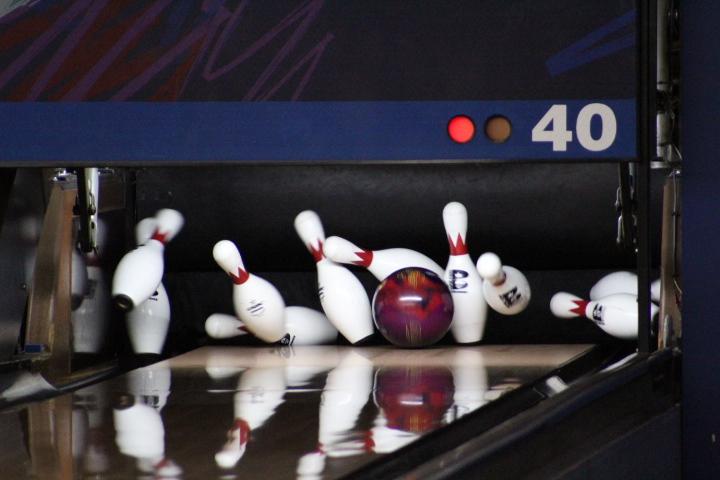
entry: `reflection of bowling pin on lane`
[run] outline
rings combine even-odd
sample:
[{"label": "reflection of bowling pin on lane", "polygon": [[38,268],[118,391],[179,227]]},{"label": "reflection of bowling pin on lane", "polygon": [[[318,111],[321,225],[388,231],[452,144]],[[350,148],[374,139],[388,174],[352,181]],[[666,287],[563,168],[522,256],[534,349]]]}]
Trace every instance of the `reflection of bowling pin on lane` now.
[{"label": "reflection of bowling pin on lane", "polygon": [[140,403],[135,403],[129,406],[122,406],[113,410],[113,417],[116,433],[116,443],[121,453],[136,458],[138,467],[141,471],[156,474],[163,477],[176,477],[182,473],[182,469],[170,459],[165,458],[164,427],[160,413],[148,405]]},{"label": "reflection of bowling pin on lane", "polygon": [[480,341],[483,336],[487,314],[487,304],[483,296],[482,281],[468,252],[465,239],[467,231],[467,210],[461,203],[451,202],[446,205],[443,211],[443,221],[450,248],[450,254],[444,278],[450,290],[453,299],[454,311],[451,329],[453,336],[458,343],[468,343]]},{"label": "reflection of bowling pin on lane", "polygon": [[236,315],[244,324],[248,330],[263,341],[271,343],[281,341],[286,334],[285,323],[285,304],[283,298],[274,286],[263,278],[251,274],[246,270],[237,247],[230,240],[221,240],[213,247],[213,256],[218,265],[230,276],[233,282],[233,302]]},{"label": "reflection of bowling pin on lane", "polygon": [[[624,271],[618,271],[606,275],[599,280],[595,284],[591,289],[589,294],[590,300],[595,300],[619,293],[637,295],[638,291],[638,279],[635,273]],[[660,278],[651,283],[651,300],[657,303],[660,301]]]},{"label": "reflection of bowling pin on lane", "polygon": [[325,255],[334,262],[357,265],[367,268],[377,279],[381,281],[394,272],[407,267],[416,267],[428,269],[437,274],[440,278],[444,278],[444,269],[431,259],[423,254],[406,248],[393,248],[375,251],[362,249],[345,239],[336,236],[332,236],[327,239],[323,249]]},{"label": "reflection of bowling pin on lane", "polygon": [[323,244],[325,236],[322,224],[318,215],[314,211],[306,210],[297,215],[294,222],[295,228],[299,236],[313,256],[316,262],[318,278],[318,291],[322,307],[329,320],[350,343],[357,343],[372,335],[374,331],[370,302],[366,292],[359,280],[346,268],[326,258],[323,252]]},{"label": "reflection of bowling pin on lane", "polygon": [[455,389],[454,396],[454,402],[457,419],[476,410],[487,403],[488,379],[482,351],[478,350],[465,348],[456,349],[452,364],[453,380]]},{"label": "reflection of bowling pin on lane", "polygon": [[149,405],[159,411],[166,405],[171,389],[171,370],[167,362],[160,362],[149,366],[136,369],[127,373],[128,388],[128,392],[147,405]]},{"label": "reflection of bowling pin on lane", "polygon": [[227,441],[215,456],[216,464],[221,468],[226,469],[233,468],[243,456],[252,431],[259,429],[275,412],[278,406],[284,402],[284,396],[286,388],[284,367],[268,367],[266,368],[251,368],[242,373],[238,386],[238,391],[234,397],[234,420],[232,428],[227,432]]},{"label": "reflection of bowling pin on lane", "polygon": [[[298,306],[293,306],[285,308],[285,327],[289,336],[286,343],[294,345],[316,345],[335,341],[337,337],[337,331],[323,314],[312,309]],[[224,339],[240,336],[249,333],[244,324],[234,316],[219,313],[210,315],[205,321],[205,331],[211,338]]]},{"label": "reflection of bowling pin on lane", "polygon": [[[127,314],[126,319],[127,328],[133,351],[139,354],[144,353],[161,354],[166,339],[170,321],[171,313],[168,295],[161,281],[151,296]],[[136,226],[135,232],[137,245],[143,245],[151,240],[153,233],[158,229],[158,222],[156,218],[147,218],[140,221]]]},{"label": "reflection of bowling pin on lane", "polygon": [[531,290],[527,279],[523,273],[511,266],[503,266],[499,258],[496,254],[488,252],[480,256],[477,262],[477,271],[483,279],[483,294],[489,306],[499,313],[506,315],[513,315],[522,312],[527,306],[531,298]]},{"label": "reflection of bowling pin on lane", "polygon": [[[637,339],[638,317],[637,296],[623,293],[608,296],[595,301],[587,301],[566,292],[558,292],[551,298],[550,307],[553,314],[560,318],[572,318],[584,316],[592,321],[607,333],[613,336],[624,339]],[[651,318],[655,316],[658,310],[657,306],[651,303]]]},{"label": "reflection of bowling pin on lane", "polygon": [[119,263],[115,271],[112,284],[112,294],[116,304],[123,310],[129,311],[152,296],[161,282],[164,270],[164,261],[163,256],[165,244],[171,240],[182,228],[184,221],[183,216],[175,210],[169,209],[162,209],[156,213],[157,228],[151,237],[145,244],[126,254]]},{"label": "reflection of bowling pin on lane", "polygon": [[339,364],[328,374],[321,398],[319,424],[318,449],[331,457],[339,457],[360,454],[366,449],[364,439],[352,435],[352,431],[363,408],[367,402],[372,391],[373,375],[373,362],[352,349],[343,358]]}]

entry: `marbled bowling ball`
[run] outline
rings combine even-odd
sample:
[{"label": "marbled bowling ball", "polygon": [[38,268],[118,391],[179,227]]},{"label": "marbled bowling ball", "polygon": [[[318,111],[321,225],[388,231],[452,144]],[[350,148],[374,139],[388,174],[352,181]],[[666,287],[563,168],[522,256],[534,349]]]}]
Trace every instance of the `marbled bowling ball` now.
[{"label": "marbled bowling ball", "polygon": [[374,294],[372,307],[374,322],[381,333],[389,342],[402,347],[420,347],[432,345],[441,339],[447,332],[450,327],[453,315],[453,304],[450,292],[443,280],[434,273],[426,269],[410,267],[396,271],[381,282]]}]

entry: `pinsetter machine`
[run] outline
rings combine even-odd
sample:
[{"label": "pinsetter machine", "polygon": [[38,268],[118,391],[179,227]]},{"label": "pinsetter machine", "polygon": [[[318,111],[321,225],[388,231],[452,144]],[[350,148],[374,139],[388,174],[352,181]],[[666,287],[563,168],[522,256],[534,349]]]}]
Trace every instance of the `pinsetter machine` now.
[{"label": "pinsetter machine", "polygon": [[[122,478],[151,474],[165,478],[255,478],[582,478],[676,478],[680,476],[679,341],[681,337],[680,178],[677,120],[677,7],[671,0],[367,1],[51,1],[11,2],[0,10],[0,175],[3,186],[0,261],[3,267],[0,326],[0,426],[4,436],[3,468],[11,477],[74,478],[97,473]],[[233,314],[230,282],[213,260],[213,244],[227,238],[238,244],[248,269],[274,283],[287,304],[320,309],[314,261],[293,229],[293,219],[304,209],[318,212],[327,231],[373,249],[407,246],[445,266],[449,252],[441,211],[451,201],[468,208],[467,247],[474,260],[488,250],[527,274],[533,299],[518,316],[489,314],[481,343],[457,344],[449,335],[432,348],[402,350],[378,338],[356,347],[342,338],[325,346],[268,345],[249,334],[221,342],[207,337],[203,322],[213,313]],[[182,212],[185,227],[165,246],[162,285],[171,306],[166,336],[161,352],[137,354],[129,321],[110,295],[110,280],[122,256],[136,246],[135,224],[165,208]],[[599,277],[618,269],[637,273],[637,339],[614,339],[587,318],[555,318],[549,307],[553,293],[566,290],[584,298]],[[651,318],[651,282],[660,277],[659,314]],[[354,270],[370,297],[378,282],[364,270]]]}]

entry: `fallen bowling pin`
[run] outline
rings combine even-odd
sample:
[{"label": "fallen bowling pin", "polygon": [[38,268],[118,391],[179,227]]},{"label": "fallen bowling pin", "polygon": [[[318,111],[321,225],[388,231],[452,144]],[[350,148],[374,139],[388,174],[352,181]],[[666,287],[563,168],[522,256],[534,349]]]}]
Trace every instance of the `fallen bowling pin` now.
[{"label": "fallen bowling pin", "polygon": [[466,241],[467,227],[467,211],[464,205],[458,202],[450,202],[443,208],[443,221],[450,248],[450,254],[444,276],[445,281],[449,288],[453,300],[454,310],[451,328],[453,336],[458,343],[469,343],[476,342],[482,339],[487,317],[487,303],[483,295],[483,282],[468,252]]},{"label": "fallen bowling pin", "polygon": [[[638,311],[637,296],[625,293],[615,294],[593,301],[588,301],[566,292],[558,292],[552,298],[550,304],[551,313],[560,318],[575,318],[584,316],[592,321],[607,333],[613,336],[624,339],[636,339],[638,328]],[[651,303],[651,318],[655,316],[659,310],[657,306]]]},{"label": "fallen bowling pin", "polygon": [[204,326],[206,332],[209,337],[216,339],[227,339],[245,335],[249,333],[247,329],[243,323],[233,315],[218,313],[216,313],[209,316],[206,320]]},{"label": "fallen bowling pin", "polygon": [[296,216],[294,224],[297,233],[315,260],[317,269],[319,298],[323,309],[329,320],[345,338],[353,344],[358,343],[373,335],[374,331],[370,301],[363,286],[353,273],[343,266],[328,259],[323,253],[323,244],[325,240],[325,234],[320,218],[314,211],[306,210]]},{"label": "fallen bowling pin", "polygon": [[184,223],[184,218],[178,211],[170,209],[162,209],[156,213],[157,228],[149,240],[134,250],[126,254],[119,263],[114,273],[112,285],[112,296],[117,306],[123,310],[127,311],[131,310],[152,296],[162,279],[164,270],[164,262],[163,255],[165,246],[181,229]]},{"label": "fallen bowling pin", "polygon": [[332,236],[327,239],[323,249],[325,255],[334,262],[361,266],[367,268],[378,280],[382,281],[393,273],[404,268],[411,267],[425,268],[437,274],[439,278],[444,278],[444,269],[431,259],[420,252],[404,248],[394,248],[379,250],[365,250],[355,245],[351,242],[338,236]]},{"label": "fallen bowling pin", "polygon": [[[330,323],[325,315],[312,309],[299,306],[293,306],[285,308],[285,325],[288,335],[279,341],[284,344],[295,345],[315,345],[333,342],[337,339],[337,331]],[[206,333],[212,338],[219,339],[225,339],[245,335],[249,332],[243,323],[234,316],[216,313],[207,318],[205,324]]]},{"label": "fallen bowling pin", "polygon": [[483,279],[483,292],[485,299],[490,307],[497,312],[506,315],[515,315],[525,310],[531,298],[531,289],[525,275],[516,268],[502,265],[500,258],[495,253],[487,252],[478,259],[476,267],[478,272]]},{"label": "fallen bowling pin", "polygon": [[[626,271],[617,271],[606,275],[596,282],[591,289],[589,294],[590,300],[595,300],[619,293],[624,293],[634,295],[638,295],[638,278],[635,273]],[[651,284],[651,300],[657,303],[660,301],[660,290],[661,284],[659,278]]]}]

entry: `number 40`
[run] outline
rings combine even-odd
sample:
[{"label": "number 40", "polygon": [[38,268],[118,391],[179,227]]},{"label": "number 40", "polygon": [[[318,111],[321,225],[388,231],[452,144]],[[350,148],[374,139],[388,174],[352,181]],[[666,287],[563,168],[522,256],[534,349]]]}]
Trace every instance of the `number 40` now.
[{"label": "number 40", "polygon": [[[580,110],[577,117],[575,130],[578,142],[587,150],[595,152],[606,150],[612,145],[615,140],[617,132],[617,122],[613,110],[605,104],[595,103],[587,105]],[[551,142],[553,151],[566,151],[568,143],[573,140],[573,132],[567,129],[567,105],[556,104],[551,107],[532,129],[532,142]],[[591,131],[591,121],[596,114],[601,119],[601,132],[599,138],[593,138]]]}]

